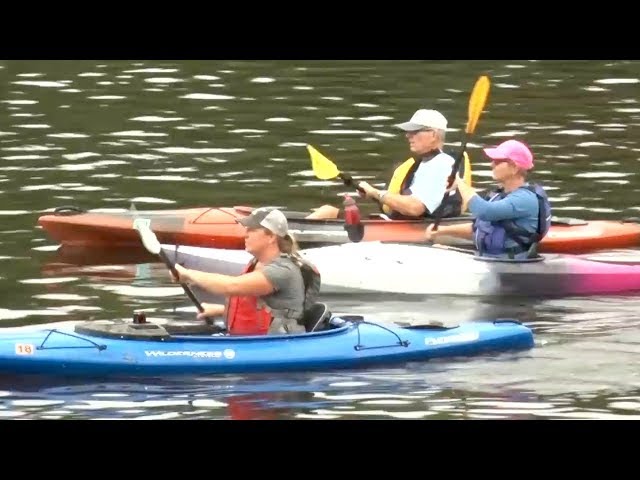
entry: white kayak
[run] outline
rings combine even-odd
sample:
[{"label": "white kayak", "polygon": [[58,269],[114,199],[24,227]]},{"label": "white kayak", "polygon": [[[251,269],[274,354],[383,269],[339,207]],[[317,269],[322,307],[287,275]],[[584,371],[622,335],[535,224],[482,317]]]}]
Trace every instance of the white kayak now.
[{"label": "white kayak", "polygon": [[[596,254],[589,256],[554,254],[545,254],[538,260],[524,262],[487,260],[468,252],[439,247],[373,242],[361,242],[300,250],[300,254],[316,265],[322,275],[322,293],[390,293],[416,295],[456,295],[487,296],[504,295],[553,296],[609,294],[640,290],[640,258],[623,262]],[[251,255],[245,251],[186,246],[162,245],[170,259],[188,268],[235,275],[239,274],[251,259]]]}]

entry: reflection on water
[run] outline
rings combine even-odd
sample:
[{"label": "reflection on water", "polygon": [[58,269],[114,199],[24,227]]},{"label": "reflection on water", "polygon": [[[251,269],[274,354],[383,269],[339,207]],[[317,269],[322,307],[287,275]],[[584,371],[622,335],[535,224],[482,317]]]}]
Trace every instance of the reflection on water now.
[{"label": "reflection on water", "polygon": [[[536,376],[534,364],[542,364],[538,355],[505,354],[494,358],[414,364],[397,368],[303,374],[231,376],[171,379],[130,380],[119,382],[84,381],[75,383],[67,379],[0,378],[0,416],[25,418],[102,419],[156,419],[171,418],[194,419],[384,419],[592,419],[639,418],[640,399],[638,382],[624,385],[609,382],[573,389],[574,385],[557,385],[555,391],[538,390],[535,377],[543,378],[543,371]],[[580,373],[577,359],[570,365],[559,363],[552,368],[570,377]]]},{"label": "reflection on water", "polygon": [[[621,297],[605,299],[555,299],[551,301],[504,304],[449,298],[424,304],[420,302],[389,303],[365,305],[353,299],[335,299],[331,304],[335,312],[354,312],[384,320],[424,318],[424,312],[457,312],[459,320],[516,316],[534,329],[536,346],[532,350],[374,368],[306,373],[230,375],[171,378],[128,378],[115,380],[23,377],[1,376],[0,384],[0,415],[25,418],[126,418],[263,419],[310,418],[477,419],[501,418],[516,419],[588,419],[638,418],[640,379],[634,360],[640,352],[640,320],[635,313],[639,304],[637,299]],[[149,309],[155,317],[192,318],[196,308],[176,308],[165,298],[166,308]]]},{"label": "reflection on water", "polygon": [[[463,137],[470,91],[478,75],[486,73],[493,79],[489,100],[469,145],[475,187],[484,188],[491,184],[491,172],[479,149],[514,135],[527,141],[537,156],[533,180],[545,182],[557,216],[616,219],[637,217],[640,105],[637,98],[640,63],[632,61],[180,61],[2,61],[0,77],[4,87],[0,102],[5,113],[0,122],[0,170],[1,226],[0,324],[5,327],[106,318],[129,318],[135,308],[161,316],[192,316],[196,312],[162,266],[136,252],[116,263],[103,250],[101,263],[89,263],[86,252],[62,252],[36,224],[39,214],[63,205],[107,211],[200,206],[283,205],[298,212],[339,199],[348,189],[338,181],[317,180],[312,172],[305,145],[314,144],[344,171],[379,186],[388,179],[391,164],[407,158],[406,140],[394,126],[422,106],[440,109],[449,119],[448,147],[457,148]],[[356,298],[330,298],[333,312],[373,315],[385,321],[445,318],[450,321],[502,317],[515,317],[535,328],[536,348],[524,354],[401,366],[394,368],[292,375],[78,383],[3,378],[0,387],[0,417],[14,418],[637,418],[639,381],[633,367],[638,351],[638,300],[633,296],[520,301],[427,298],[415,301],[395,296],[373,303]],[[375,211],[375,205],[361,200],[362,211]]]}]

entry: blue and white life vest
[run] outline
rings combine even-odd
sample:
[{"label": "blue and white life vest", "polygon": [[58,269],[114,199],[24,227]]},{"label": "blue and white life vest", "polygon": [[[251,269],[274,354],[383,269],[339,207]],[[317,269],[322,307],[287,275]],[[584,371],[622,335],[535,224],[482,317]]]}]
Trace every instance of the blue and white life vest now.
[{"label": "blue and white life vest", "polygon": [[[551,207],[546,193],[542,187],[536,184],[531,185],[527,184],[521,187],[533,192],[537,196],[539,208],[538,213],[538,225],[536,231],[532,233],[519,226],[512,220],[504,220],[492,222],[484,220],[476,219],[474,223],[474,242],[479,255],[506,256],[512,258],[524,252],[533,252],[532,246],[536,245],[545,237],[551,225]],[[490,194],[488,201],[500,200],[509,195],[501,189]],[[519,245],[516,247],[506,247],[506,239],[511,239]]]}]

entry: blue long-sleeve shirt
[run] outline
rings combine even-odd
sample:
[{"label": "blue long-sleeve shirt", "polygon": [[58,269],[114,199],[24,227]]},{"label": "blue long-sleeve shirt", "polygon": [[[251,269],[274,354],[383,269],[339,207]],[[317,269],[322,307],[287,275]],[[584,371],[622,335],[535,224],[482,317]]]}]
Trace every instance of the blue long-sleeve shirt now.
[{"label": "blue long-sleeve shirt", "polygon": [[[537,230],[539,209],[538,200],[536,194],[524,188],[519,188],[510,193],[504,198],[491,201],[486,200],[476,195],[469,201],[468,208],[469,212],[474,216],[482,220],[493,222],[504,220],[513,220],[514,223],[532,233]],[[518,245],[515,241],[508,239],[506,246],[509,248]]]}]

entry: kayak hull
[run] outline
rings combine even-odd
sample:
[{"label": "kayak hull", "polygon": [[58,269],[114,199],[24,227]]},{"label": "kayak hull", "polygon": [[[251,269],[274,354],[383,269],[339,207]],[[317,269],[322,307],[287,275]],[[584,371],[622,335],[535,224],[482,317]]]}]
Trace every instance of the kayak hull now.
[{"label": "kayak hull", "polygon": [[[543,254],[540,260],[523,262],[486,260],[469,253],[445,248],[375,242],[356,243],[300,250],[302,255],[316,265],[322,276],[321,293],[338,294],[372,294],[389,293],[415,295],[521,296],[548,297],[611,294],[640,291],[640,258],[626,263],[619,263],[592,255]],[[239,275],[251,258],[248,252],[184,246],[162,245],[170,259],[188,268],[232,275]]]},{"label": "kayak hull", "polygon": [[[161,243],[232,249],[244,249],[244,228],[237,224],[236,220],[250,214],[252,207],[236,207],[212,208],[206,207],[171,210],[104,212],[59,211],[39,216],[38,223],[52,239],[64,245],[109,247],[140,246],[138,234],[133,228],[133,222],[136,217],[150,218],[153,230]],[[596,220],[587,222],[574,219],[556,219],[547,235],[541,243],[540,251],[548,253],[575,253],[640,246],[640,223]],[[342,220],[317,220],[305,219],[307,212],[286,212],[290,229],[301,246],[308,247],[345,244],[350,242]],[[379,218],[363,219],[364,233],[363,241],[378,241],[402,243],[423,243],[425,227],[431,222],[424,220],[387,220]],[[471,247],[471,242],[447,237],[440,242],[456,246]],[[447,225],[470,221],[471,217],[462,216],[443,219],[441,225]]]},{"label": "kayak hull", "polygon": [[120,335],[91,334],[79,327],[8,329],[0,334],[0,373],[78,376],[122,376],[218,374],[356,368],[372,365],[396,364],[400,362],[423,361],[439,358],[479,355],[491,352],[528,349],[534,346],[532,330],[514,320],[468,322],[451,327],[429,325],[409,327],[379,323],[359,317],[333,317],[330,328],[322,331],[284,336],[232,336],[169,334],[162,325],[146,323],[158,329],[153,334],[133,328],[133,324],[112,323]]},{"label": "kayak hull", "polygon": [[247,215],[230,208],[208,208],[207,207],[177,210],[109,212],[76,212],[60,214],[56,213],[43,215],[38,219],[38,223],[52,239],[63,245],[78,247],[104,247],[113,248],[131,246],[140,247],[139,233],[133,227],[134,219],[138,217],[151,219],[150,227],[161,242],[232,249],[244,249],[244,228],[235,220]]}]

